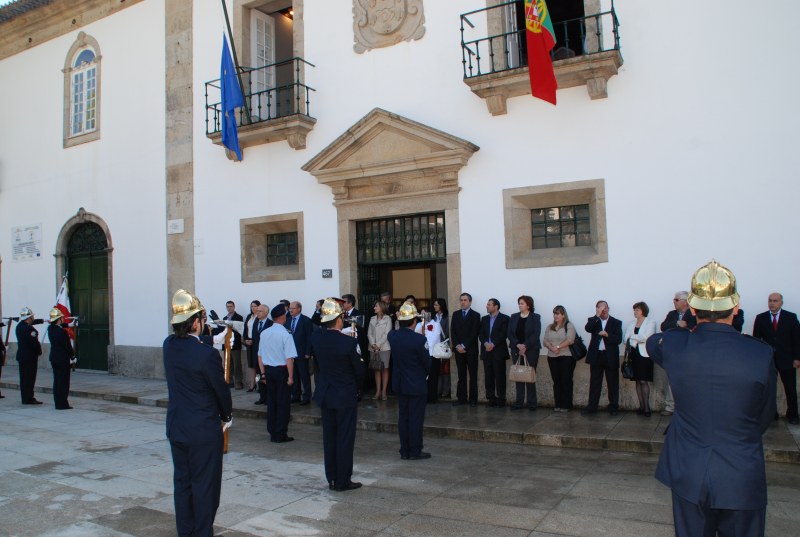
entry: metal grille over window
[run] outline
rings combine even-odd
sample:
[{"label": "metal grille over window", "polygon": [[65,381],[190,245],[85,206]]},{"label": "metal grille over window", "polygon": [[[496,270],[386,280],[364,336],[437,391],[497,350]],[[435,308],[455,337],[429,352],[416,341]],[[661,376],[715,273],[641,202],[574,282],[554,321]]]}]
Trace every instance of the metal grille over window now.
[{"label": "metal grille over window", "polygon": [[298,256],[298,236],[297,232],[289,232],[285,233],[271,234],[267,235],[267,266],[277,266],[296,265]]},{"label": "metal grille over window", "polygon": [[591,246],[591,238],[589,208],[588,204],[535,209],[531,210],[532,234],[532,246],[534,250],[548,248],[559,248],[579,246]]},{"label": "metal grille over window", "polygon": [[445,236],[445,222],[444,213],[432,213],[357,222],[357,254],[359,263],[372,263],[414,261],[430,261],[446,259]]}]

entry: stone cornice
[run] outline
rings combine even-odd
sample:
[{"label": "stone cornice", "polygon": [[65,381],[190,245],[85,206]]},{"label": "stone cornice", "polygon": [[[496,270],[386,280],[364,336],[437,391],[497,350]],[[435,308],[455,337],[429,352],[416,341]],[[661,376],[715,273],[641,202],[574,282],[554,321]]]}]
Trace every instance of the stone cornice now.
[{"label": "stone cornice", "polygon": [[0,60],[4,59],[76,30],[138,3],[143,0],[55,0],[50,3],[26,12],[0,24]]}]

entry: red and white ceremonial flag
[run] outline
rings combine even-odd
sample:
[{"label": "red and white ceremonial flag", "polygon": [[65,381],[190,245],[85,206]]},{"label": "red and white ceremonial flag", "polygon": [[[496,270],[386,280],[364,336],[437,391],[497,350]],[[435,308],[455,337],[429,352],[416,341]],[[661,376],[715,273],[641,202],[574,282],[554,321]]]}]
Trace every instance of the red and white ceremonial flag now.
[{"label": "red and white ceremonial flag", "polygon": [[64,326],[73,342],[75,338],[74,330],[71,326],[72,320],[70,319],[71,315],[71,311],[68,292],[68,282],[67,275],[65,275],[58,294],[55,307],[61,312],[65,319]]}]

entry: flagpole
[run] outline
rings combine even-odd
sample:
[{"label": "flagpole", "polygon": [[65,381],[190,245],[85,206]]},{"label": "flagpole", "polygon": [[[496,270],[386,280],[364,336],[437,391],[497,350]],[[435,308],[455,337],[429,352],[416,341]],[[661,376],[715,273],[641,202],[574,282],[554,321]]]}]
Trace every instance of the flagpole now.
[{"label": "flagpole", "polygon": [[227,9],[226,0],[221,0],[223,10],[229,39],[238,81],[243,102],[245,102],[244,108],[247,119],[247,123],[251,124],[251,117],[249,108],[246,104],[246,101],[244,97],[243,84],[241,76],[241,67],[239,63],[234,41],[228,13]]}]

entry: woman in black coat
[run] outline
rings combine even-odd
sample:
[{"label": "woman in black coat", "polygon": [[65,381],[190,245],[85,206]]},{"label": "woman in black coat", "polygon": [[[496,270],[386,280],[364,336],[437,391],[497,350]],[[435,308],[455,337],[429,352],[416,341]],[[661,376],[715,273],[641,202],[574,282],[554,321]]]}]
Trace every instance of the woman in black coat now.
[{"label": "woman in black coat", "polygon": [[[511,315],[508,333],[509,347],[512,357],[513,364],[517,364],[526,358],[529,365],[537,369],[540,350],[541,322],[540,316],[534,312],[534,303],[532,297],[524,295],[518,298],[519,312]],[[535,383],[516,382],[516,401],[511,406],[511,410],[522,410],[525,400],[525,393],[527,388],[527,405],[529,410],[536,410],[538,403],[536,387]]]},{"label": "woman in black coat", "polygon": [[247,354],[248,376],[248,392],[252,392],[256,390],[255,375],[257,366],[256,362],[257,350],[254,353],[252,336],[253,324],[256,319],[255,314],[257,307],[261,305],[260,300],[253,300],[250,304],[250,312],[246,317],[244,323],[244,329],[242,338],[242,342],[246,349]]}]

